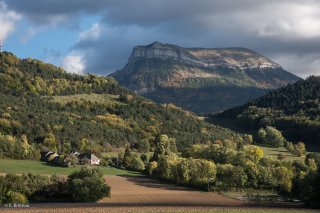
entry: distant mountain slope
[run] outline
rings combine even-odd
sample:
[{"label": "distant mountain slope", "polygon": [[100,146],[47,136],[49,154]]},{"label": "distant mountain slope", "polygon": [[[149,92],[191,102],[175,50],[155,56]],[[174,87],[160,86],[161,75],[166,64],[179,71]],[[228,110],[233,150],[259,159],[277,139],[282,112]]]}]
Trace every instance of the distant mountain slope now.
[{"label": "distant mountain slope", "polygon": [[122,69],[110,75],[122,85],[135,92],[160,103],[165,103],[170,102],[192,111],[205,113],[212,112],[216,112],[245,103],[250,100],[264,94],[272,89],[278,88],[294,82],[300,79],[300,78],[286,71],[277,64],[265,57],[248,49],[242,48],[207,49],[201,48],[184,48],[173,45],[156,42],[146,46],[138,46],[134,48],[126,66]]},{"label": "distant mountain slope", "polygon": [[274,126],[283,131],[284,135],[290,140],[295,141],[302,141],[308,143],[313,143],[320,144],[320,77],[312,76],[305,80],[301,80],[296,83],[271,92],[242,106],[233,108],[226,111],[216,116],[219,117],[230,118],[235,120],[239,126],[250,129],[256,129],[260,127],[269,125]]},{"label": "distant mountain slope", "polygon": [[[122,147],[126,142],[138,149],[148,149],[148,144],[153,147],[158,134],[165,134],[176,139],[178,148],[186,147],[194,143],[199,143],[237,136],[232,131],[211,125],[199,119],[191,113],[180,109],[172,105],[159,105],[149,100],[134,94],[118,84],[113,78],[90,75],[79,75],[67,73],[60,68],[32,59],[19,59],[11,53],[6,52],[1,54],[2,62],[0,68],[0,135],[9,135],[18,138],[25,134],[29,143],[46,145],[51,149],[56,149],[61,152],[68,153],[71,149],[78,150],[88,145],[93,152],[107,151],[112,147]],[[0,156],[3,154],[0,148]]]}]

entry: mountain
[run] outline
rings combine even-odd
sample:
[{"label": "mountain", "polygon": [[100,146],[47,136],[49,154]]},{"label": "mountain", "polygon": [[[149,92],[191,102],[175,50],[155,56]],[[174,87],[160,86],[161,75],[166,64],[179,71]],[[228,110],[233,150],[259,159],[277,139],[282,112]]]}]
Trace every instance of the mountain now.
[{"label": "mountain", "polygon": [[[8,148],[12,140],[22,140],[23,144],[28,143],[47,147],[67,154],[72,150],[82,150],[86,147],[96,153],[107,151],[114,148],[123,147],[127,142],[134,148],[147,151],[155,145],[155,138],[160,134],[165,134],[175,139],[179,149],[187,147],[194,143],[200,143],[238,136],[236,133],[204,122],[194,115],[171,104],[160,105],[133,93],[122,87],[111,77],[99,77],[91,74],[83,75],[70,74],[58,67],[33,59],[20,59],[8,52],[3,52],[1,56],[0,77],[0,156],[7,156],[12,150]],[[16,154],[14,158],[22,158],[22,154]]]},{"label": "mountain", "polygon": [[278,129],[281,130],[287,139],[295,142],[302,141],[311,144],[320,144],[320,76],[311,76],[305,80],[301,80],[293,84],[271,92],[242,106],[235,107],[215,116],[219,118],[227,118],[232,119],[236,122],[238,126],[248,129],[255,129],[266,126],[274,126]]},{"label": "mountain", "polygon": [[155,42],[146,46],[138,46],[134,48],[128,61],[124,68],[111,74],[120,84],[137,93],[160,103],[173,103],[186,109],[199,113],[218,112],[228,108],[243,104],[252,99],[262,95],[271,90],[281,87],[299,80],[300,78],[286,71],[280,66],[269,59],[248,49],[242,48],[222,48],[218,49],[192,48],[185,48],[173,45]]}]

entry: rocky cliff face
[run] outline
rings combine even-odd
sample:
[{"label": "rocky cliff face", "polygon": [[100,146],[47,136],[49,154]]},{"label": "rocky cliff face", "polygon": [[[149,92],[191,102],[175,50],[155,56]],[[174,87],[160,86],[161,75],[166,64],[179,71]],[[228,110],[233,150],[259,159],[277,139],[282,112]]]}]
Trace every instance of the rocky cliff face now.
[{"label": "rocky cliff face", "polygon": [[[243,103],[251,99],[263,94],[269,90],[281,87],[298,80],[298,77],[286,71],[279,65],[267,58],[253,51],[243,48],[185,48],[169,44],[161,44],[158,41],[146,46],[138,46],[134,48],[126,66],[122,69],[110,75],[117,79],[119,83],[136,92],[159,102],[172,102],[185,108],[191,110],[198,112],[214,112]],[[226,98],[222,102],[221,98]]]},{"label": "rocky cliff face", "polygon": [[230,68],[239,69],[268,68],[281,68],[279,65],[271,61],[271,60],[248,49],[242,48],[212,48],[208,49],[200,48],[183,48],[173,45],[167,44],[165,45],[158,42],[155,42],[151,44],[146,46],[138,46],[134,48],[128,62],[143,59],[151,58],[169,59],[176,60],[186,64],[208,68],[216,68],[222,66]]}]

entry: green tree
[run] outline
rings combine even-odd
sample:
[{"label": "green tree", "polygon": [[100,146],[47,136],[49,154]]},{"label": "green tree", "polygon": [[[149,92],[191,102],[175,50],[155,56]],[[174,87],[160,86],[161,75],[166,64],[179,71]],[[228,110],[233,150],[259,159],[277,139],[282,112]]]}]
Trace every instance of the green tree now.
[{"label": "green tree", "polygon": [[237,187],[242,188],[247,183],[248,177],[243,168],[239,166],[234,166],[230,164],[221,164],[217,166],[217,177],[216,186],[220,189],[226,189],[234,187]]},{"label": "green tree", "polygon": [[298,157],[302,157],[300,156],[306,155],[306,151],[305,144],[302,142],[298,142],[298,143],[294,145],[292,153],[298,156]]},{"label": "green tree", "polygon": [[158,166],[156,161],[153,161],[149,163],[146,171],[149,176],[153,176],[157,174],[154,173],[156,173],[157,169]]},{"label": "green tree", "polygon": [[68,192],[69,194],[75,202],[95,202],[105,197],[110,197],[110,188],[104,181],[103,174],[99,168],[92,168],[82,167],[80,171],[75,172],[68,176]]},{"label": "green tree", "polygon": [[163,134],[161,135],[159,135],[156,139],[156,148],[153,156],[151,160],[153,161],[157,161],[161,155],[168,155],[171,153],[175,153],[177,152],[176,141],[174,138],[169,138],[167,135]]},{"label": "green tree", "polygon": [[315,208],[320,208],[320,170],[318,170],[317,173],[311,173],[306,176],[302,181],[302,191],[300,195],[301,198],[308,207]]},{"label": "green tree", "polygon": [[144,171],[145,169],[145,165],[141,158],[139,154],[131,151],[130,147],[127,143],[123,159],[123,166],[128,169],[136,171]]},{"label": "green tree", "polygon": [[44,144],[47,148],[48,146],[48,149],[52,151],[57,152],[57,148],[58,144],[55,136],[53,133],[48,133],[44,141],[43,146]]},{"label": "green tree", "polygon": [[248,177],[247,186],[249,187],[258,188],[260,183],[259,180],[260,171],[259,170],[259,166],[256,164],[250,161],[249,162],[248,161],[244,167],[244,169]]},{"label": "green tree", "polygon": [[216,165],[212,162],[207,160],[201,159],[191,159],[191,164],[189,164],[190,178],[190,183],[195,186],[206,186],[208,182],[208,181],[213,182],[215,181],[217,172]]},{"label": "green tree", "polygon": [[287,193],[291,191],[292,185],[293,174],[292,171],[285,167],[281,166],[280,167],[276,167],[274,170],[274,172],[273,176],[276,183],[276,185],[277,189],[281,192],[285,192]]},{"label": "green tree", "polygon": [[253,143],[253,139],[252,135],[244,134],[243,137],[243,142],[246,144],[252,144]]},{"label": "green tree", "polygon": [[148,140],[144,139],[145,140],[141,140],[139,144],[138,142],[138,150],[139,152],[143,152],[145,153],[150,151],[150,144]]},{"label": "green tree", "polygon": [[184,184],[186,185],[190,183],[191,173],[190,168],[191,170],[191,166],[193,163],[193,159],[191,158],[183,158],[177,165],[177,177],[176,179],[177,183]]},{"label": "green tree", "polygon": [[74,167],[79,164],[79,160],[78,157],[73,154],[70,154],[66,156],[63,161],[63,165],[68,167],[72,166]]},{"label": "green tree", "polygon": [[259,140],[263,143],[269,145],[273,147],[282,147],[284,146],[286,141],[284,137],[283,138],[282,133],[275,128],[270,126],[268,126],[264,129],[260,129],[258,133]]},{"label": "green tree", "polygon": [[263,144],[266,143],[266,136],[267,134],[265,130],[266,129],[260,128],[258,132],[258,141]]},{"label": "green tree", "polygon": [[164,179],[175,182],[175,178],[177,177],[177,165],[180,161],[181,159],[177,157],[177,155],[173,153],[172,153],[168,155],[160,155],[160,157],[158,161],[157,160],[158,166],[157,171],[159,176]]}]

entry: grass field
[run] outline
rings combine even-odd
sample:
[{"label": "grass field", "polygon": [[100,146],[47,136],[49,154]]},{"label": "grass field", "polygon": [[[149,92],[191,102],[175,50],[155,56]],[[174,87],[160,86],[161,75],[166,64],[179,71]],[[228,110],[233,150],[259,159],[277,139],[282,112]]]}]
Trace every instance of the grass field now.
[{"label": "grass field", "polygon": [[283,147],[278,148],[268,147],[267,147],[259,146],[263,149],[264,153],[264,157],[268,157],[272,158],[277,159],[279,153],[283,154],[286,157],[282,160],[287,161],[292,161],[296,160],[300,161],[304,161],[305,157],[303,156],[299,157],[292,154],[287,150]]},{"label": "grass field", "polygon": [[[31,173],[42,174],[48,174],[67,175],[73,172],[73,171],[80,170],[80,167],[71,168],[63,167],[59,167],[46,164],[48,163],[38,161],[20,160],[19,160],[0,159],[0,173],[12,173],[19,174],[31,172]],[[101,167],[102,171],[104,175],[128,175],[133,176],[140,175],[140,173],[124,170],[112,168],[105,167]]]},{"label": "grass field", "polygon": [[[117,157],[121,151],[120,151],[116,152],[106,152],[102,153],[102,157],[109,158],[113,157]],[[152,156],[153,154],[153,152],[148,152],[146,153],[137,153],[140,154],[146,154],[149,160]],[[122,150],[123,153],[125,151],[123,150]]]},{"label": "grass field", "polygon": [[105,158],[107,158],[118,157],[118,156],[120,152],[121,151],[117,152],[109,152],[101,153],[101,156]]},{"label": "grass field", "polygon": [[97,94],[93,93],[91,94],[81,94],[62,96],[54,96],[50,97],[46,96],[44,98],[57,103],[65,104],[69,103],[73,101],[79,102],[80,101],[90,101],[88,102],[103,104],[101,103],[115,104],[120,105],[124,104],[118,101],[119,97],[119,95],[101,94]]}]

